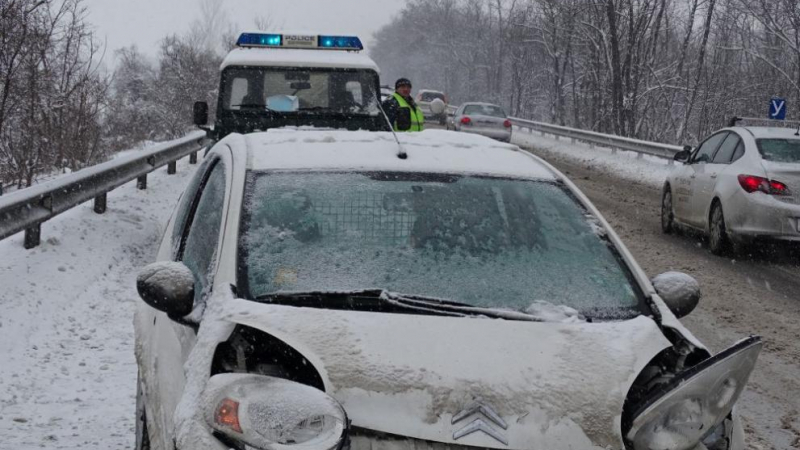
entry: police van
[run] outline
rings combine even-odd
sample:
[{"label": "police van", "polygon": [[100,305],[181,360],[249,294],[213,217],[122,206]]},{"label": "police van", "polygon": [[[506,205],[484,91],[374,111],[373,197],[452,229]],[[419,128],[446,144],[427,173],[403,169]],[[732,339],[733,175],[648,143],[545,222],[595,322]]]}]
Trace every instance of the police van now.
[{"label": "police van", "polygon": [[379,102],[380,85],[378,65],[364,53],[361,40],[354,36],[279,34],[256,32],[243,32],[238,39],[235,47],[222,61],[220,73],[220,83],[214,128],[206,128],[209,109],[207,102],[196,102],[194,106],[194,123],[207,131],[212,139],[218,140],[231,133],[247,133],[288,126],[307,126],[353,130],[388,131],[390,127],[380,109]]}]

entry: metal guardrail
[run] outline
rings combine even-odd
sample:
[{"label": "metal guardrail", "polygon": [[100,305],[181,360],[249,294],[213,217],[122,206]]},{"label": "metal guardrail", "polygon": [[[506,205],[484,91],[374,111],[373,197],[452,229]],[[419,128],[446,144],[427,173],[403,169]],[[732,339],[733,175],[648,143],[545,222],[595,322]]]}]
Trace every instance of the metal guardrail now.
[{"label": "metal guardrail", "polygon": [[[513,125],[530,131],[534,131],[559,137],[565,137],[575,141],[585,142],[591,146],[598,146],[611,148],[613,153],[619,150],[635,152],[641,155],[649,155],[667,159],[672,163],[672,159],[676,153],[683,150],[682,146],[672,145],[640,140],[567,127],[512,117],[508,117]],[[447,110],[448,115],[452,116],[459,107],[448,105]]]},{"label": "metal guardrail", "polygon": [[613,151],[620,150],[635,152],[641,155],[645,154],[671,160],[676,153],[683,150],[682,146],[671,145],[646,141],[566,127],[539,122],[516,118],[509,118],[513,125],[531,131],[537,131],[543,134],[550,134],[559,137],[566,137],[575,141],[579,141],[594,145],[611,148]]},{"label": "metal guardrail", "polygon": [[94,212],[101,214],[106,211],[107,193],[116,188],[135,179],[139,189],[147,189],[147,174],[166,165],[170,174],[176,173],[176,161],[188,155],[192,164],[197,163],[197,153],[207,143],[205,131],[195,131],[183,138],[164,143],[150,149],[84,169],[48,182],[0,196],[0,240],[25,230],[24,246],[29,249],[39,245],[40,241],[42,223],[64,212],[94,198]]}]

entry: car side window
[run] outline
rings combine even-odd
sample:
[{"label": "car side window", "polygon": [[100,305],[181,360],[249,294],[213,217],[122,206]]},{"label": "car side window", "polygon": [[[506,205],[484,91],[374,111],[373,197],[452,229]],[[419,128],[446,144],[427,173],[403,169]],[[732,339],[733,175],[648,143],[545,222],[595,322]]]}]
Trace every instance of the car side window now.
[{"label": "car side window", "polygon": [[744,155],[745,149],[743,141],[740,140],[735,150],[731,159],[731,164],[739,159]]},{"label": "car side window", "polygon": [[221,161],[216,161],[203,188],[181,250],[180,259],[193,273],[195,280],[195,302],[203,298],[210,288],[214,258],[219,241],[225,194],[225,167]]},{"label": "car side window", "polygon": [[694,163],[707,163],[711,162],[714,153],[722,141],[726,138],[728,134],[727,132],[723,132],[714,135],[709,138],[699,146],[694,155],[691,162]]},{"label": "car side window", "polygon": [[181,197],[176,211],[173,229],[171,238],[172,240],[173,255],[176,255],[182,243],[182,239],[185,233],[186,226],[192,210],[196,204],[199,190],[204,180],[207,179],[208,173],[212,159],[205,159],[190,180],[188,185]]},{"label": "car side window", "polygon": [[713,163],[718,164],[729,164],[737,146],[741,140],[736,133],[731,132],[720,146],[713,158]]}]

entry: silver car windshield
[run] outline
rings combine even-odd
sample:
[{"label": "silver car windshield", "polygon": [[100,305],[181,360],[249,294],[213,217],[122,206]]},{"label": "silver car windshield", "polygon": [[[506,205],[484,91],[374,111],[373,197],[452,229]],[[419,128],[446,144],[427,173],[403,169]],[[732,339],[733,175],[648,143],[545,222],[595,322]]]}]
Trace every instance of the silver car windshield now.
[{"label": "silver car windshield", "polygon": [[642,297],[627,268],[597,222],[562,185],[551,182],[452,175],[385,173],[261,173],[248,175],[240,237],[239,286],[245,297],[254,299],[281,292],[344,292],[372,288],[456,301],[475,306],[523,311],[535,303],[543,301],[584,311],[594,316],[617,315],[621,309],[638,310]]},{"label": "silver car windshield", "polygon": [[759,151],[763,159],[769,161],[788,163],[800,163],[800,139],[759,139],[757,143]]}]

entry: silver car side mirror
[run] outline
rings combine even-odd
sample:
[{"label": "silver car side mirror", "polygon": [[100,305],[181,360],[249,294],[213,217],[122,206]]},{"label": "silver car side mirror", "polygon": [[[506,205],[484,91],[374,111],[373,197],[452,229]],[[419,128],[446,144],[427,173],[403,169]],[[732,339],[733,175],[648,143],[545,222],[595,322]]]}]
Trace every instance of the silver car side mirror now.
[{"label": "silver car side mirror", "polygon": [[684,273],[678,272],[667,272],[654,277],[651,281],[656,291],[677,318],[683,317],[691,313],[697,306],[701,297],[701,293],[699,285],[696,279]]},{"label": "silver car side mirror", "polygon": [[167,314],[172,320],[177,320],[191,313],[194,305],[194,277],[191,271],[187,266],[180,262],[165,261],[151,264],[142,269],[137,278],[137,290],[143,301],[152,307]]},{"label": "silver car side mirror", "polygon": [[445,112],[446,108],[446,106],[444,102],[440,99],[436,98],[430,104],[430,109],[433,114],[438,115],[439,115]]}]

